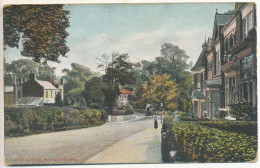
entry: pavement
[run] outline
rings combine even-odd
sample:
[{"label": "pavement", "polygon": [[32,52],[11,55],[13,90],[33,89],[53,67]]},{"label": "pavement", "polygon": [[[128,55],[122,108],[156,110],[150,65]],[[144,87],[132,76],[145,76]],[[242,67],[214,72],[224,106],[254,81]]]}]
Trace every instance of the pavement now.
[{"label": "pavement", "polygon": [[161,125],[158,129],[150,128],[132,135],[129,137],[117,143],[100,153],[85,162],[85,164],[100,164],[133,163],[162,163],[161,150],[161,134],[160,136],[161,129]]},{"label": "pavement", "polygon": [[[160,129],[153,130],[153,118],[144,119],[143,117],[138,120],[120,123],[111,123],[96,127],[87,128],[48,133],[12,138],[6,138],[4,142],[4,147],[5,163],[8,165],[30,165],[53,164],[82,164],[105,150],[112,149],[111,146],[118,145],[122,146],[121,152],[125,151],[128,148],[131,152],[136,151],[136,155],[142,155],[139,160],[136,160],[136,163],[151,162],[156,159],[149,155],[151,151],[156,151],[160,154],[159,146],[160,144],[160,139],[159,137]],[[118,163],[129,162],[134,162],[130,156],[128,162],[125,158],[121,158],[123,161],[117,160]],[[124,141],[126,144],[127,148],[124,146]],[[132,150],[128,147],[134,148]]]}]

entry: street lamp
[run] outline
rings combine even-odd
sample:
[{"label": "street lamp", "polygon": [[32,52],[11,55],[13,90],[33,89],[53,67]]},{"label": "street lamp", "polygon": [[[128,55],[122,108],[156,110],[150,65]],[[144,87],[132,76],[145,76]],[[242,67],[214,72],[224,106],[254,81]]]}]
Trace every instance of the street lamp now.
[{"label": "street lamp", "polygon": [[[161,101],[161,108],[163,111],[163,103]],[[161,112],[161,125],[162,123],[162,110]]]}]

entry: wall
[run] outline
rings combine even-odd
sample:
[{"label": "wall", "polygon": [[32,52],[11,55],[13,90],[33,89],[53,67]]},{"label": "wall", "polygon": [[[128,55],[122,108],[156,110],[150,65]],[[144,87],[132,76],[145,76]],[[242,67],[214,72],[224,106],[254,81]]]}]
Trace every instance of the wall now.
[{"label": "wall", "polygon": [[132,115],[127,115],[113,116],[109,115],[108,118],[108,122],[115,122],[126,121],[131,120],[136,118],[136,115],[134,114],[130,114]]}]

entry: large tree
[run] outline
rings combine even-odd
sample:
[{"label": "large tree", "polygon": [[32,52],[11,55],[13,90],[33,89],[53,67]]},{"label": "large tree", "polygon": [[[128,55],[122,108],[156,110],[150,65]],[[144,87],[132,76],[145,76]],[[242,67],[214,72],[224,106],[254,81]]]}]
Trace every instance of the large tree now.
[{"label": "large tree", "polygon": [[188,60],[189,56],[186,54],[185,50],[182,49],[177,46],[170,43],[164,43],[161,47],[161,56],[155,58],[155,60],[150,62],[145,60],[141,61],[143,68],[140,72],[139,75],[143,81],[147,81],[149,76],[153,74],[153,72],[156,72],[156,74],[161,75],[165,74],[169,75],[169,79],[175,81],[175,83],[179,86],[178,89],[178,93],[179,95],[177,99],[178,105],[178,110],[185,111],[189,111],[191,107],[190,100],[189,89],[190,91],[192,80],[192,75],[190,71],[189,72],[190,65],[191,63],[188,64]]},{"label": "large tree", "polygon": [[104,97],[102,90],[101,81],[102,80],[101,77],[94,77],[85,82],[85,88],[83,92],[83,96],[85,99],[88,106],[97,106],[101,107],[103,105]]},{"label": "large tree", "polygon": [[63,77],[65,81],[64,86],[64,95],[68,96],[69,97],[71,101],[75,99],[75,101],[80,102],[82,98],[82,94],[84,90],[84,86],[86,81],[93,77],[97,75],[98,74],[90,70],[90,68],[84,66],[76,63],[72,63],[71,66],[72,70],[64,68],[62,71],[64,73]]},{"label": "large tree", "polygon": [[36,76],[38,80],[45,80],[47,75],[51,75],[50,76],[52,79],[55,78],[55,67],[51,67],[48,65],[44,65],[40,64],[28,59],[20,59],[18,60],[13,61],[10,63],[6,63],[4,60],[4,84],[7,85],[12,85],[15,77],[16,78],[18,79],[21,78],[26,78],[28,81],[29,77],[29,73],[33,70],[38,70]]},{"label": "large tree", "polygon": [[114,53],[110,56],[111,55],[102,55],[100,59],[98,59],[102,62],[99,64],[99,68],[103,68],[101,69],[105,70],[105,74],[102,76],[103,86],[103,91],[105,98],[105,104],[107,105],[109,114],[113,113],[113,107],[115,104],[116,97],[120,94],[119,89],[119,85],[123,86],[127,84],[132,84],[136,82],[136,72],[134,71],[133,64],[129,61],[129,57],[127,53]]},{"label": "large tree", "polygon": [[69,11],[65,10],[64,9],[63,5],[12,5],[10,6],[6,6],[3,11],[4,46],[5,48],[8,46],[13,48],[14,47],[18,48],[20,39],[22,38],[23,49],[21,52],[22,55],[26,57],[31,57],[36,62],[40,62],[47,63],[47,61],[60,62],[59,57],[62,56],[66,56],[69,50],[69,48],[66,43],[66,39],[68,35],[65,29],[69,27]]},{"label": "large tree", "polygon": [[153,103],[157,105],[159,107],[162,102],[166,110],[170,110],[172,111],[177,109],[177,102],[178,90],[177,86],[174,81],[170,80],[170,76],[165,74],[163,75],[158,75],[154,72],[150,77],[149,75],[149,79],[147,83],[147,87],[145,88],[144,97],[147,97],[145,98],[151,102],[148,103]]}]

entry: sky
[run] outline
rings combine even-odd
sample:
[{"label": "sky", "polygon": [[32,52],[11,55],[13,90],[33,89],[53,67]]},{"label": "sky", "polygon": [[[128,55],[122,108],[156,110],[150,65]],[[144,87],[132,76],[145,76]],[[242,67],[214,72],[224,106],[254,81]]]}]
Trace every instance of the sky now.
[{"label": "sky", "polygon": [[[69,34],[67,41],[70,51],[67,58],[61,56],[61,64],[48,62],[49,65],[56,67],[56,75],[62,75],[61,70],[65,68],[70,68],[71,63],[77,63],[88,67],[95,72],[100,71],[97,67],[98,62],[97,58],[104,54],[110,54],[114,52],[128,53],[131,62],[138,62],[145,59],[153,62],[155,57],[160,56],[160,49],[162,44],[166,42],[176,45],[185,50],[190,57],[189,61],[192,61],[194,65],[201,51],[201,44],[205,41],[205,37],[212,36],[214,18],[217,8],[219,13],[223,13],[229,10],[234,10],[235,3],[173,3],[171,4],[84,4],[66,5],[65,8],[70,11],[70,26],[67,30]],[[20,49],[12,48],[7,48],[4,53],[7,63],[19,59],[26,59],[20,53]]]}]

